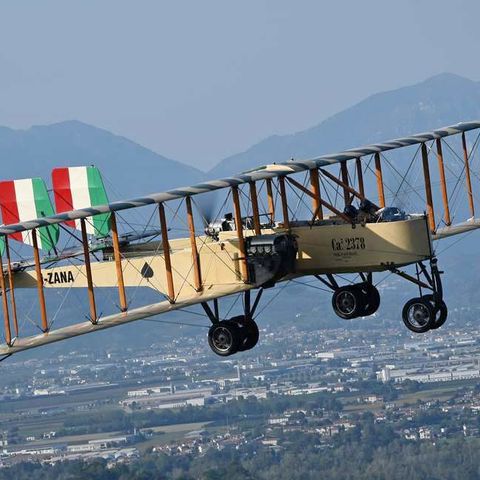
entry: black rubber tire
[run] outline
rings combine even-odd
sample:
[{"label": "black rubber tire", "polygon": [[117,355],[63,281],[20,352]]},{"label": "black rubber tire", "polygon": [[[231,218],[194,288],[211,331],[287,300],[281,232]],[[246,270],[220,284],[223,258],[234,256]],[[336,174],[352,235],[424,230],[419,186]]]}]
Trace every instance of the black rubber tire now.
[{"label": "black rubber tire", "polygon": [[404,323],[408,329],[415,333],[424,333],[431,329],[435,321],[435,311],[430,301],[429,301],[422,297],[419,297],[410,299],[404,306],[402,312],[402,318]]},{"label": "black rubber tire", "polygon": [[247,324],[248,334],[247,338],[243,346],[244,351],[245,350],[249,350],[253,348],[257,345],[259,338],[259,329],[257,324],[254,320],[250,320]]},{"label": "black rubber tire", "polygon": [[232,355],[238,351],[243,338],[239,328],[235,323],[227,321],[220,321],[210,327],[208,335],[208,342],[210,347],[215,354],[223,357]]},{"label": "black rubber tire", "polygon": [[365,301],[363,294],[358,286],[354,285],[341,287],[334,292],[332,298],[332,307],[337,316],[343,319],[349,320],[357,317],[363,314]]},{"label": "black rubber tire", "polygon": [[434,309],[435,313],[435,321],[431,328],[432,329],[437,329],[441,327],[446,321],[448,316],[448,309],[443,299],[438,305],[434,300],[434,295],[430,294],[422,296],[431,303]]},{"label": "black rubber tire", "polygon": [[437,310],[436,314],[435,321],[431,329],[437,329],[441,327],[446,321],[448,317],[448,308],[443,300],[442,300],[438,306],[437,305]]},{"label": "black rubber tire", "polygon": [[381,298],[377,288],[373,284],[365,282],[354,285],[354,287],[360,290],[363,296],[363,300],[364,306],[361,316],[369,316],[375,313],[378,309],[380,305]]},{"label": "black rubber tire", "polygon": [[254,320],[247,319],[243,316],[238,316],[230,319],[227,321],[234,323],[239,329],[241,336],[241,340],[237,351],[244,351],[249,350],[255,347],[258,342],[259,338],[259,331],[258,326]]}]

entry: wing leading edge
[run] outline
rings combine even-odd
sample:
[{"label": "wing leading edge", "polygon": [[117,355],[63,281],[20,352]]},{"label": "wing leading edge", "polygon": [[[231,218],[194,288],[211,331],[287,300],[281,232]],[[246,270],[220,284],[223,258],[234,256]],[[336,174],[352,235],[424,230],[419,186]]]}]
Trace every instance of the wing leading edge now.
[{"label": "wing leading edge", "polygon": [[385,142],[347,150],[339,153],[326,155],[301,161],[292,161],[275,164],[274,170],[262,167],[251,171],[222,179],[210,181],[190,186],[147,195],[143,197],[80,209],[0,227],[0,235],[11,235],[28,230],[90,217],[101,214],[106,214],[192,196],[261,180],[284,176],[299,172],[310,170],[314,168],[323,167],[368,155],[420,144],[435,139],[442,138],[480,128],[480,121],[473,121],[460,123],[429,132],[422,133]]}]

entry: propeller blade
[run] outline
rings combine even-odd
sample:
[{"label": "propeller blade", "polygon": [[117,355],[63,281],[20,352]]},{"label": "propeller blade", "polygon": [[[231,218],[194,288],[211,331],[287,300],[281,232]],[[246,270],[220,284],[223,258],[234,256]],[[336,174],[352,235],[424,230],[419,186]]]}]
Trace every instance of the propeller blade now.
[{"label": "propeller blade", "polygon": [[198,210],[202,217],[205,229],[215,219],[217,203],[217,196],[216,192],[210,192],[203,195],[200,195],[195,199]]}]

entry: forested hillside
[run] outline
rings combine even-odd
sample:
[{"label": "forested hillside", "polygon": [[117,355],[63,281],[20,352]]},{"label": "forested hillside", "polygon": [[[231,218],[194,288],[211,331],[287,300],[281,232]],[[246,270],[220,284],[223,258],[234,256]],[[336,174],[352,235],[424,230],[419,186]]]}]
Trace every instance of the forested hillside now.
[{"label": "forested hillside", "polygon": [[435,444],[407,442],[398,438],[389,427],[374,424],[366,414],[363,424],[350,431],[340,435],[334,448],[317,448],[310,435],[298,432],[287,435],[277,449],[260,448],[239,453],[236,449],[209,452],[204,456],[194,455],[190,456],[146,455],[132,464],[107,468],[107,461],[60,463],[42,468],[39,464],[20,464],[10,468],[0,470],[0,480],[67,480],[132,480],[163,479],[246,480],[250,479],[269,480],[289,480],[299,478],[306,480],[328,479],[335,480],[384,480],[477,480],[480,469],[480,458],[478,454],[480,439],[476,438],[465,439],[461,438],[442,440]]}]

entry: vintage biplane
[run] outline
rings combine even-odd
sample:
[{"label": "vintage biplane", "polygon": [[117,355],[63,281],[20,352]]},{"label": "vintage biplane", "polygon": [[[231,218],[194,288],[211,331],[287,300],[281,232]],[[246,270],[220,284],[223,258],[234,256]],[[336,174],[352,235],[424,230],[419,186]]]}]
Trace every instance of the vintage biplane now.
[{"label": "vintage biplane", "polygon": [[[5,342],[0,348],[3,358],[17,352],[199,304],[210,321],[208,344],[217,355],[225,356],[255,347],[260,334],[254,317],[265,289],[309,275],[332,291],[332,310],[344,320],[373,315],[380,305],[380,295],[372,277],[380,272],[390,272],[415,285],[419,293],[403,306],[402,320],[411,331],[421,333],[439,327],[448,319],[434,241],[480,228],[480,219],[476,218],[472,182],[479,179],[475,163],[480,129],[480,122],[470,122],[307,160],[293,160],[263,166],[238,175],[124,201],[109,203],[101,174],[95,166],[57,168],[52,171],[51,191],[40,178],[5,181],[0,183],[0,205],[3,224],[0,228],[0,287],[3,310]],[[69,324],[53,328],[49,295],[52,291],[64,293],[83,288],[86,300],[68,314]],[[221,317],[219,300],[232,295],[242,295],[243,312],[230,318]],[[116,311],[99,314],[97,298],[104,289],[116,289]],[[202,214],[202,197],[224,194],[216,218]],[[128,296],[132,288],[149,289],[156,301],[134,307]],[[149,218],[142,229],[132,227],[131,215],[144,208]],[[26,318],[41,330],[35,334],[22,334]],[[37,293],[22,302],[19,295],[26,289]],[[64,300],[55,306],[55,320],[63,317],[57,313],[65,304]],[[356,274],[356,279],[345,285],[344,274]],[[183,236],[172,226],[175,222],[183,224]],[[389,177],[396,186],[388,186]]]}]

